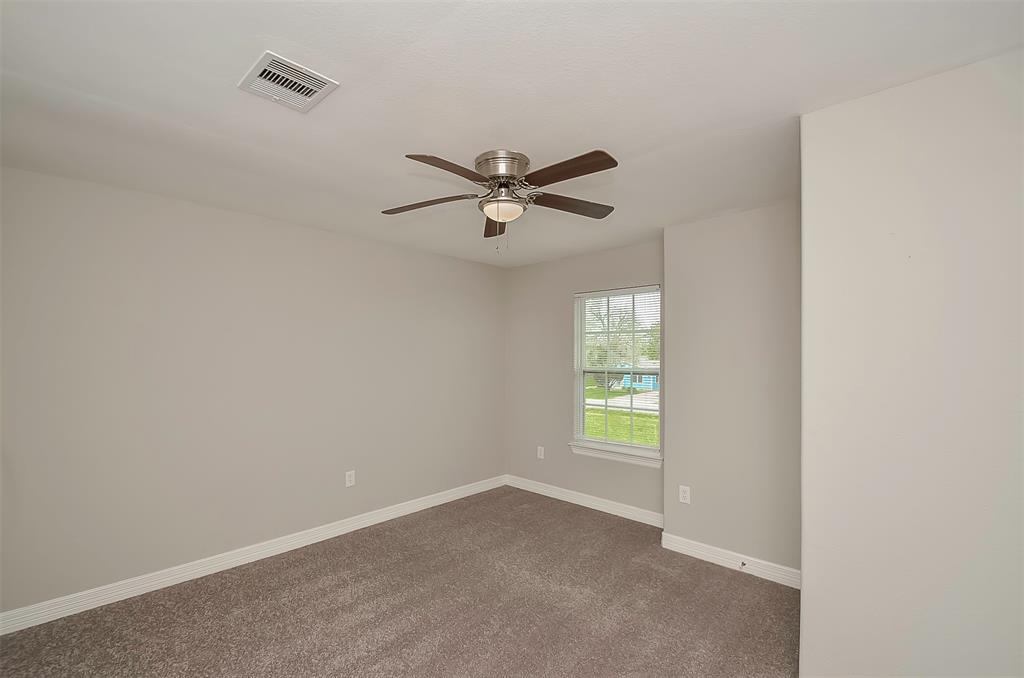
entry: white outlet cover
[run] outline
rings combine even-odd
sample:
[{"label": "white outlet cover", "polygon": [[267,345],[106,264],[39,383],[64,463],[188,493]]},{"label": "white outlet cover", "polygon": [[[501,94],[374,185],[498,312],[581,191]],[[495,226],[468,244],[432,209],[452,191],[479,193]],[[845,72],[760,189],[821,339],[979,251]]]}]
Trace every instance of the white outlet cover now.
[{"label": "white outlet cover", "polygon": [[691,495],[690,486],[680,485],[679,488],[679,502],[686,504],[691,504]]},{"label": "white outlet cover", "polygon": [[544,459],[545,457],[545,448],[542,446],[538,446],[537,449],[537,458],[540,459]]},{"label": "white outlet cover", "polygon": [[345,486],[350,487],[354,486],[356,482],[355,473],[354,469],[346,472],[345,477]]}]

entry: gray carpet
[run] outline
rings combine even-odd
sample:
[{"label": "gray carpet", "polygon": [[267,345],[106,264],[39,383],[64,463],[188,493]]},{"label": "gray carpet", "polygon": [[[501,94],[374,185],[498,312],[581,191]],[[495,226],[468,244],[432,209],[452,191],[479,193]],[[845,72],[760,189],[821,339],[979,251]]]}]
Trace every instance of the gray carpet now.
[{"label": "gray carpet", "polygon": [[0,670],[6,678],[33,676],[789,676],[797,673],[799,593],[792,589],[662,549],[658,529],[524,491],[503,487],[294,551],[11,634],[0,639]]}]

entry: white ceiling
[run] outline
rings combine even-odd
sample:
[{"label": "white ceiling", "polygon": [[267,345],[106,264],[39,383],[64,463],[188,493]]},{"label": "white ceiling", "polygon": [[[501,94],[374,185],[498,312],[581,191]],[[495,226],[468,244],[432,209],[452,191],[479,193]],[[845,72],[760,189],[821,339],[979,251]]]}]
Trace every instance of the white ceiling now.
[{"label": "white ceiling", "polygon": [[[4,164],[124,186],[323,228],[347,231],[466,259],[508,267],[618,245],[651,236],[665,226],[795,196],[799,188],[797,115],[1005,51],[1022,43],[1022,3],[935,2],[591,4],[461,3],[77,3],[2,3],[2,148]],[[380,209],[475,190],[468,181],[403,158],[406,153],[434,154],[470,167],[476,154],[496,147],[526,152],[536,168],[600,147],[620,160],[617,169],[551,186],[555,192],[614,205],[617,210],[603,222],[536,207],[510,226],[511,240],[499,253],[482,236],[483,217],[473,202],[453,203],[390,217]],[[298,113],[235,88],[256,58],[269,49],[339,80],[342,86],[308,114]]]}]

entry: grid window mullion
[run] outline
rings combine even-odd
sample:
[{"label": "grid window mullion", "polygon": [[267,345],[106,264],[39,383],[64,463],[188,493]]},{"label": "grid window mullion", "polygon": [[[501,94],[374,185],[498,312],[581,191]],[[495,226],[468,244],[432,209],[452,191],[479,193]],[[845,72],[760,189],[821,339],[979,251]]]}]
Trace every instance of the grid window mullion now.
[{"label": "grid window mullion", "polygon": [[[635,330],[636,330],[636,300],[635,295],[631,295],[631,329],[630,364],[631,368],[636,368],[636,357]],[[634,408],[633,397],[635,390],[635,372],[630,375],[629,404],[629,442],[634,443]]]},{"label": "grid window mullion", "polygon": [[608,440],[608,361],[611,350],[611,297],[604,297],[604,346],[605,346],[604,359],[604,439]]}]

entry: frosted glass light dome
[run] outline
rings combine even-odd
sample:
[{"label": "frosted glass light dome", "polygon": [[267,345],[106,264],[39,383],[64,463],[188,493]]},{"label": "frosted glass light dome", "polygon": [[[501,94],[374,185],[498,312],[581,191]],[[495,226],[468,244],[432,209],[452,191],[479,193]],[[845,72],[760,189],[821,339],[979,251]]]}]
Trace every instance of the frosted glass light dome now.
[{"label": "frosted glass light dome", "polygon": [[488,202],[484,203],[482,210],[488,218],[498,222],[510,222],[520,217],[525,211],[524,207],[516,200],[495,199]]}]

